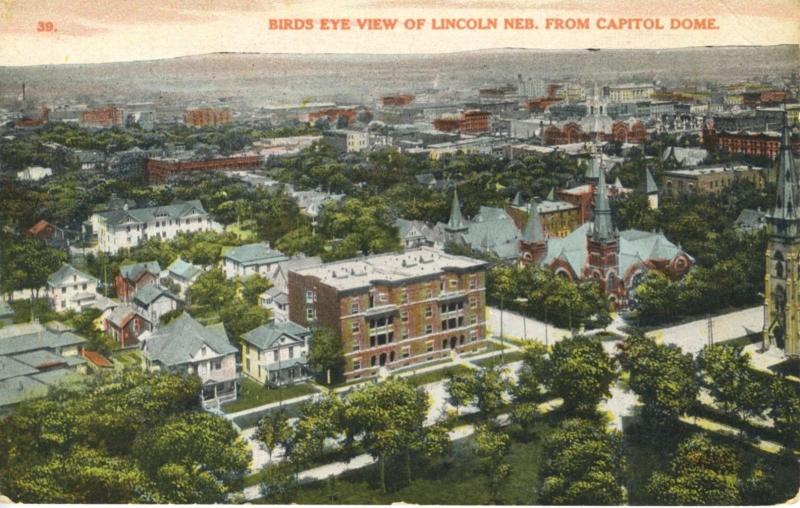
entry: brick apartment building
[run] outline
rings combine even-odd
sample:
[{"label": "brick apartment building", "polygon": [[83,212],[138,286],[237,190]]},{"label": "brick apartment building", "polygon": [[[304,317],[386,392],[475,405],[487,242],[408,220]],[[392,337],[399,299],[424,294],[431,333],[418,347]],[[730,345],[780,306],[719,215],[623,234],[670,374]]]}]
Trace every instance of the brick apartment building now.
[{"label": "brick apartment building", "polygon": [[345,357],[345,378],[354,379],[376,375],[381,367],[392,369],[446,357],[455,352],[473,351],[485,347],[485,272],[487,264],[483,261],[452,255],[427,247],[423,247],[400,253],[391,253],[329,263],[289,272],[289,319],[306,327],[315,324],[335,330],[340,338]]},{"label": "brick apartment building", "polygon": [[230,110],[218,108],[196,108],[194,109],[187,109],[184,114],[184,124],[193,127],[216,126],[230,124],[232,121],[232,116]]},{"label": "brick apartment building", "polygon": [[[716,137],[718,148],[727,152],[747,155],[768,157],[773,160],[778,156],[780,148],[781,138],[780,133],[774,131],[758,132],[741,131],[731,132],[724,131],[710,134]],[[791,141],[791,149],[796,155],[800,150],[800,139],[794,137]]]},{"label": "brick apartment building", "polygon": [[415,96],[412,94],[394,94],[380,97],[379,102],[380,106],[384,107],[389,106],[404,106],[409,104],[415,100]]},{"label": "brick apartment building", "polygon": [[755,167],[742,164],[729,164],[725,165],[667,171],[663,174],[663,183],[662,187],[665,194],[674,197],[684,194],[691,194],[703,192],[712,193],[720,193],[732,185],[735,181],[744,180],[751,182],[757,188],[765,187],[766,173],[763,168]]},{"label": "brick apartment building", "polygon": [[478,110],[468,110],[455,115],[445,115],[434,120],[433,123],[435,129],[444,132],[458,132],[462,134],[477,134],[490,132],[491,128],[491,113]]},{"label": "brick apartment building", "polygon": [[87,127],[109,127],[122,125],[123,119],[123,111],[120,109],[113,106],[108,106],[108,107],[97,109],[84,111],[81,113],[80,124]]},{"label": "brick apartment building", "polygon": [[243,155],[239,156],[223,157],[201,160],[184,160],[164,158],[149,158],[146,162],[146,172],[150,183],[162,183],[166,181],[172,176],[177,174],[195,171],[237,171],[257,169],[261,167],[263,160],[261,156],[255,155]]},{"label": "brick apartment building", "polygon": [[318,120],[324,118],[328,120],[329,122],[334,123],[338,122],[339,118],[342,117],[346,118],[348,125],[352,124],[356,119],[358,112],[356,108],[328,108],[308,113],[308,122],[312,124]]}]

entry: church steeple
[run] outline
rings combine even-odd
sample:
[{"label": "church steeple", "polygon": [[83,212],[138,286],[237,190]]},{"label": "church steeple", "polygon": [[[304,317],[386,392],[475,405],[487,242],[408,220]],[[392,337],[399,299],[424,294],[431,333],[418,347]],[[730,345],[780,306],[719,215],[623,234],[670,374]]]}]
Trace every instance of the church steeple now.
[{"label": "church steeple", "polygon": [[614,240],[615,234],[611,210],[608,199],[605,171],[601,169],[599,173],[599,177],[596,189],[592,236],[594,240],[602,242],[610,242]]},{"label": "church steeple", "polygon": [[541,242],[545,241],[544,233],[538,209],[538,203],[534,198],[528,206],[528,211],[529,217],[521,238],[524,242]]},{"label": "church steeple", "polygon": [[[771,219],[786,220],[800,220],[800,190],[798,187],[798,179],[795,168],[793,155],[791,149],[790,132],[786,115],[784,111],[784,125],[782,131],[782,137],[780,159],[778,167],[778,182],[775,208],[770,215]],[[793,233],[797,234],[797,230]]]},{"label": "church steeple", "polygon": [[453,198],[451,208],[450,217],[447,224],[447,229],[451,231],[462,231],[468,229],[461,213],[460,203],[457,194],[457,190],[454,189]]},{"label": "church steeple", "polygon": [[800,190],[791,147],[790,133],[786,114],[784,110],[784,122],[781,145],[780,158],[777,166],[778,176],[778,184],[775,208],[767,216],[769,238],[766,252],[765,285],[764,296],[767,313],[764,331],[764,341],[783,350],[788,357],[800,357],[800,299],[797,289],[800,284],[800,274],[796,268],[800,260]]}]

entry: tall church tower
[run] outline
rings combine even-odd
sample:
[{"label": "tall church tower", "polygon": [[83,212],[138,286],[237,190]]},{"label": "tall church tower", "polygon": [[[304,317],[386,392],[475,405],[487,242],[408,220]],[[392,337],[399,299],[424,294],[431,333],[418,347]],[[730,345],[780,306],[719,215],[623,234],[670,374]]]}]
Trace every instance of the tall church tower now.
[{"label": "tall church tower", "polygon": [[767,309],[767,321],[764,333],[764,341],[779,348],[789,356],[800,356],[800,333],[798,320],[800,319],[800,261],[800,187],[791,149],[790,132],[785,111],[779,163],[777,167],[777,178],[778,182],[775,208],[767,214],[767,224],[769,239],[766,253],[765,296],[765,305]]},{"label": "tall church tower", "polygon": [[528,220],[522,234],[521,238],[518,242],[518,249],[520,253],[520,258],[523,264],[538,264],[544,257],[547,251],[547,242],[538,209],[538,202],[534,199],[528,206]]},{"label": "tall church tower", "polygon": [[449,220],[448,221],[444,228],[447,242],[458,242],[462,241],[461,235],[469,230],[469,227],[462,215],[460,204],[457,193],[457,190],[454,190],[453,198]]},{"label": "tall church tower", "polygon": [[613,223],[612,213],[608,199],[605,171],[601,169],[596,190],[594,213],[592,226],[588,233],[587,241],[588,265],[585,269],[585,277],[597,279],[600,283],[601,290],[612,296],[619,289],[618,276],[619,234]]}]

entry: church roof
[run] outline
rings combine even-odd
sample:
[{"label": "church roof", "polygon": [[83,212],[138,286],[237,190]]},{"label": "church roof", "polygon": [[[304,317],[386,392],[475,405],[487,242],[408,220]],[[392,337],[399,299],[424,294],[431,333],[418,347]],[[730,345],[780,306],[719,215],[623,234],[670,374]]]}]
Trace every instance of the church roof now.
[{"label": "church roof", "polygon": [[453,199],[451,207],[451,211],[449,221],[448,219],[447,227],[452,230],[457,230],[464,229],[466,226],[464,219],[461,213],[460,203],[458,197],[457,190],[458,189],[454,190]]},{"label": "church roof", "polygon": [[539,214],[539,204],[534,200],[528,205],[528,211],[529,217],[521,238],[523,241],[532,242],[539,242],[545,240],[544,233]]}]

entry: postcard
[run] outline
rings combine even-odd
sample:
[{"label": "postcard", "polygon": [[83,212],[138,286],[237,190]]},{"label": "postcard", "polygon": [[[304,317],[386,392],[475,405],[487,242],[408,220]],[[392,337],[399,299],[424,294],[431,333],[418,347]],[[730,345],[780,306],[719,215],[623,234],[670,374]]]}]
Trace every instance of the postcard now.
[{"label": "postcard", "polygon": [[37,504],[568,505],[777,505],[800,501],[800,5],[797,0],[617,0],[160,0],[0,0],[0,502]]}]

